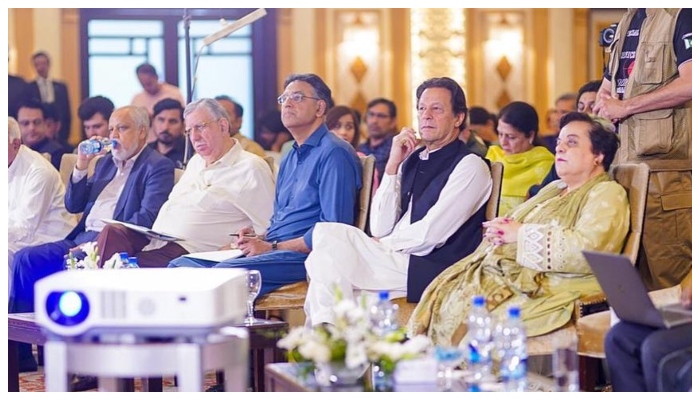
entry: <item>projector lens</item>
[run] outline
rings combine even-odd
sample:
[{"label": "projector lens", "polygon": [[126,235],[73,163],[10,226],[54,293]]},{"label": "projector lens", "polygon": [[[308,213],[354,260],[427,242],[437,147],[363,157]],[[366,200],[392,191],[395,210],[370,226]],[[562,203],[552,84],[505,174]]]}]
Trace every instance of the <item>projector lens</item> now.
[{"label": "projector lens", "polygon": [[58,304],[58,308],[62,314],[68,317],[73,317],[78,314],[82,306],[82,301],[79,295],[76,292],[71,291],[63,293],[60,297]]},{"label": "projector lens", "polygon": [[60,292],[52,292],[47,296],[46,303],[46,308],[47,314],[51,320],[55,321],[58,325],[69,326],[78,325],[86,320],[90,311],[90,305],[88,300],[84,293],[77,291],[62,291]]}]

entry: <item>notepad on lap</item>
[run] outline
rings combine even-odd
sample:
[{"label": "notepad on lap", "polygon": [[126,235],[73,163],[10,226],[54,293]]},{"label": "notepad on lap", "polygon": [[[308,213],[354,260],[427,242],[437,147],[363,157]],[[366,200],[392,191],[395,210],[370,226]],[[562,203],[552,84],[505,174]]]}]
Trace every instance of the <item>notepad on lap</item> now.
[{"label": "notepad on lap", "polygon": [[226,250],[206,252],[191,253],[183,256],[192,259],[203,260],[207,261],[220,262],[233,258],[238,258],[243,256],[243,252],[239,249],[234,249],[230,250]]},{"label": "notepad on lap", "polygon": [[158,232],[146,227],[141,226],[125,222],[115,220],[111,219],[102,219],[103,222],[107,223],[116,224],[120,224],[130,229],[143,234],[151,238],[169,242],[182,240],[183,239],[174,236],[163,233]]}]

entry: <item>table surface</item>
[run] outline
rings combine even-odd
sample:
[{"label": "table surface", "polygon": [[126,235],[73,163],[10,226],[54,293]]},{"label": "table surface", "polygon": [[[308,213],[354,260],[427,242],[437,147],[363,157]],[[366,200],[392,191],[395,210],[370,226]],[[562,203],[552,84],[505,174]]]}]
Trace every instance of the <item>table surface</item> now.
[{"label": "table surface", "polygon": [[[28,313],[8,313],[8,340],[13,340],[27,343],[38,344],[44,344],[46,340],[35,320],[35,314],[32,312]],[[287,329],[288,323],[284,321],[277,321],[257,319],[255,323],[251,325],[239,324],[235,324],[231,326],[249,328],[247,329],[252,332],[281,329]]]},{"label": "table surface", "polygon": [[[265,366],[266,387],[268,391],[289,392],[333,391],[337,389],[321,387],[316,383],[312,373],[306,379],[302,378],[298,372],[298,365],[293,363],[273,363]],[[532,392],[550,392],[554,390],[554,380],[534,373],[528,373],[528,384],[527,391]],[[435,391],[435,387],[429,387],[424,385],[412,386],[404,386],[398,385],[397,391]],[[362,387],[358,386],[353,388],[348,388],[349,391],[361,391]]]}]

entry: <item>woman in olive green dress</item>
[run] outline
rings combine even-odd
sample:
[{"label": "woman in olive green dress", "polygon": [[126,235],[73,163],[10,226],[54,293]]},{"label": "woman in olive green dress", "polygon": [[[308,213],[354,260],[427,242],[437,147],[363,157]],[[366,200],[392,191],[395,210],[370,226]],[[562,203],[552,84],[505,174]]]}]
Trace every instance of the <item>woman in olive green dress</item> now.
[{"label": "woman in olive green dress", "polygon": [[541,190],[539,194],[518,206],[505,216],[485,223],[484,239],[475,252],[443,271],[426,289],[408,324],[409,335],[426,334],[439,346],[459,345],[466,333],[465,321],[474,295],[485,295],[488,309],[497,315],[504,312],[510,304],[519,305],[528,337],[541,335],[562,327],[571,319],[574,302],[580,295],[602,291],[581,253],[583,249],[620,253],[629,230],[629,205],[625,190],[606,173],[612,162],[620,141],[608,126],[582,113],[573,112],[564,116],[555,158],[555,167],[561,179],[553,182]]}]

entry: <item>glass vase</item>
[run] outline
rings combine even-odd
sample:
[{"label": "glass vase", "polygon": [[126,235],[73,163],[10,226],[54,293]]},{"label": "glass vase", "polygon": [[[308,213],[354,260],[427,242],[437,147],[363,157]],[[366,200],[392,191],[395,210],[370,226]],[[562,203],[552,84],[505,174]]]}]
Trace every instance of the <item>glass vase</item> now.
[{"label": "glass vase", "polygon": [[362,391],[363,385],[361,379],[367,369],[367,365],[364,364],[353,368],[347,367],[344,360],[342,361],[333,361],[317,365],[315,373],[317,382],[320,386],[329,386],[335,388],[357,388]]},{"label": "glass vase", "polygon": [[380,363],[376,364],[372,364],[372,390],[376,392],[392,392],[394,389],[394,380],[393,371],[386,368]]}]

